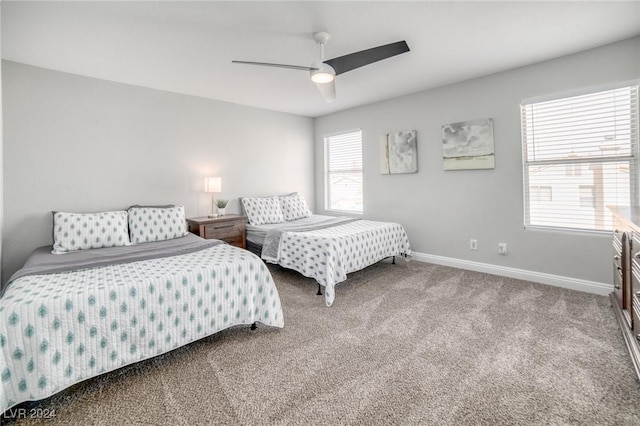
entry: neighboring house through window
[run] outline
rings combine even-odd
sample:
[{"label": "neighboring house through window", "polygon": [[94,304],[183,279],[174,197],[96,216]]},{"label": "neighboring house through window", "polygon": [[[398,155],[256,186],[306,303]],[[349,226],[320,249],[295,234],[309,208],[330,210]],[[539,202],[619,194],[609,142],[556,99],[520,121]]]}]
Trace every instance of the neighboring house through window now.
[{"label": "neighboring house through window", "polygon": [[357,130],[333,135],[325,137],[325,210],[341,211],[361,214],[363,210],[363,186],[362,163],[362,138],[361,131]]},{"label": "neighboring house through window", "polygon": [[532,200],[539,202],[552,202],[552,186],[531,186],[530,189],[530,196]]},{"label": "neighboring house through window", "polygon": [[588,208],[595,209],[596,207],[596,185],[579,185],[579,191],[580,207],[584,208]]},{"label": "neighboring house through window", "polygon": [[612,229],[612,219],[607,205],[629,205],[638,203],[638,81],[601,90],[593,90],[576,95],[524,101],[521,105],[524,177],[525,227],[534,227],[608,231]]}]

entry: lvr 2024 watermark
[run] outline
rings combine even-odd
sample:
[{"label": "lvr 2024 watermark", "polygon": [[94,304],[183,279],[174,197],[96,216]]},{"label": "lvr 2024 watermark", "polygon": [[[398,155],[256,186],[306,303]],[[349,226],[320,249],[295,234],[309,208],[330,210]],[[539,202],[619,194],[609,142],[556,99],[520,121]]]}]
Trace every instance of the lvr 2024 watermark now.
[{"label": "lvr 2024 watermark", "polygon": [[13,408],[6,411],[3,416],[6,419],[50,419],[56,417],[56,410],[49,408]]}]

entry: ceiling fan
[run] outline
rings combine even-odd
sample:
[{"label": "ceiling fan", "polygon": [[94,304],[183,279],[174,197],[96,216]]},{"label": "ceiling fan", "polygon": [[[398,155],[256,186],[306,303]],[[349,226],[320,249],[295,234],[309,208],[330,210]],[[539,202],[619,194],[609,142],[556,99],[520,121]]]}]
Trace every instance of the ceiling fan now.
[{"label": "ceiling fan", "polygon": [[311,79],[317,86],[326,102],[331,102],[335,100],[336,96],[334,80],[336,76],[372,63],[376,62],[410,51],[410,50],[405,40],[380,46],[356,52],[332,59],[324,60],[324,47],[331,36],[326,32],[319,32],[313,34],[314,41],[320,46],[321,59],[312,63],[309,67],[293,65],[270,63],[232,60],[232,63],[255,65],[309,71]]}]

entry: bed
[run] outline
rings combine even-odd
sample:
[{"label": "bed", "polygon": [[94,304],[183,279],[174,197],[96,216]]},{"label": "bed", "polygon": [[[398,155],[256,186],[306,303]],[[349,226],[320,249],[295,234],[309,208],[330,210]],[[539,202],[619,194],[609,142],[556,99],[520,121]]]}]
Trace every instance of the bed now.
[{"label": "bed", "polygon": [[[206,240],[184,231],[178,217],[175,236],[164,219],[166,230],[157,238],[141,233],[143,241],[125,238],[118,245],[69,251],[63,255],[51,253],[52,246],[36,249],[23,268],[12,277],[0,298],[0,414],[21,402],[46,398],[78,382],[166,352],[233,326],[261,324],[283,328],[283,313],[278,293],[268,269],[258,257],[247,251],[216,240]],[[88,227],[76,226],[89,234],[88,228],[96,230],[108,228],[89,221]],[[117,241],[119,237],[102,235],[101,241]],[[133,233],[140,228],[130,223]],[[81,245],[86,239],[80,235]]]},{"label": "bed", "polygon": [[249,249],[259,255],[267,262],[298,271],[305,276],[315,279],[324,288],[325,304],[330,307],[335,299],[335,285],[346,280],[348,274],[362,269],[386,258],[402,255],[409,256],[411,251],[408,237],[403,227],[398,223],[364,220],[345,217],[335,217],[320,215],[312,215],[301,195],[295,193],[282,196],[255,198],[243,198],[242,203],[249,220],[247,227],[247,242]]}]

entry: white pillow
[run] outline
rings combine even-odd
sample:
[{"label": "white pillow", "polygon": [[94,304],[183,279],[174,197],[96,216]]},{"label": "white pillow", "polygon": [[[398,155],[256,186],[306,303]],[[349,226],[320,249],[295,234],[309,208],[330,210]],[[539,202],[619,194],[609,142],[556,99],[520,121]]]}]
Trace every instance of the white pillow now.
[{"label": "white pillow", "polygon": [[283,215],[279,200],[277,196],[272,197],[256,198],[242,198],[242,203],[246,214],[251,225],[256,225],[274,223],[280,223],[284,222]]},{"label": "white pillow", "polygon": [[105,212],[85,214],[61,212],[53,212],[53,254],[61,254],[80,250],[130,245],[127,223],[127,211],[110,211]]},{"label": "white pillow", "polygon": [[177,206],[133,206],[128,209],[129,234],[132,243],[139,243],[168,240],[185,236],[188,232],[186,228],[186,222],[184,208],[181,204]]},{"label": "white pillow", "polygon": [[308,207],[304,198],[302,195],[296,192],[288,195],[279,197],[281,207],[285,221],[290,221],[311,216],[312,214]]}]

